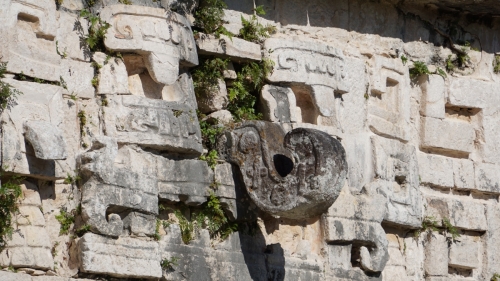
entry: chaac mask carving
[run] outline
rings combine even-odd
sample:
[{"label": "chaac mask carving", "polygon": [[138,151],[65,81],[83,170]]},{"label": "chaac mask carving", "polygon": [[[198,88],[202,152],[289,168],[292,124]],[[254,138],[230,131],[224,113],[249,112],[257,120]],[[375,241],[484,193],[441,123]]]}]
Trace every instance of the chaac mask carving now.
[{"label": "chaac mask carving", "polygon": [[247,190],[250,196],[259,208],[273,215],[294,219],[302,219],[312,217],[326,212],[338,196],[346,178],[347,166],[345,152],[340,142],[323,132],[314,129],[298,128],[286,134],[279,124],[260,121],[245,122],[242,126],[227,134],[227,157],[229,161],[239,166]]}]

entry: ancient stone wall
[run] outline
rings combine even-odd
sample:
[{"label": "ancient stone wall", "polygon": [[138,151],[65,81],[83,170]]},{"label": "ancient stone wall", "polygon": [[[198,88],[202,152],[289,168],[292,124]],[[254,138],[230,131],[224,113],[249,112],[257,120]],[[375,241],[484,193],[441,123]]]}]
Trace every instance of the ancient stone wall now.
[{"label": "ancient stone wall", "polygon": [[[476,1],[250,0],[227,0],[223,26],[236,36],[203,34],[195,27],[197,1],[168,0],[94,1],[68,0],[0,0],[0,62],[8,63],[1,81],[22,93],[1,114],[0,160],[3,185],[22,175],[12,234],[0,251],[0,280],[292,280],[493,280],[500,271],[500,9],[496,1]],[[255,109],[262,114],[262,120],[246,121],[231,115],[229,104],[243,64],[270,63],[274,66],[256,93]],[[230,64],[209,94],[196,94],[192,73],[205,58],[227,58]],[[238,36],[244,20],[275,27],[269,37],[253,43]],[[220,133],[212,142],[219,154],[215,162],[207,161],[206,120],[219,120]],[[95,48],[90,41],[96,24],[109,26]],[[252,16],[261,4],[267,14]]]}]

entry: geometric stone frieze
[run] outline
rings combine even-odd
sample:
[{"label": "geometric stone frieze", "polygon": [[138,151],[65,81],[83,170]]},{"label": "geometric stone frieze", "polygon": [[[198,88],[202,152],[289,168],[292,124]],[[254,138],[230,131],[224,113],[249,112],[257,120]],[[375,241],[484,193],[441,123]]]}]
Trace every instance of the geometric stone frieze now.
[{"label": "geometric stone frieze", "polygon": [[168,11],[167,13],[164,9],[129,5],[112,5],[104,8],[100,14],[101,19],[109,23],[112,27],[107,30],[105,41],[106,47],[114,51],[127,52],[134,52],[142,56],[151,77],[155,82],[167,85],[171,85],[176,81],[179,74],[179,65],[193,66],[198,64],[198,57],[196,52],[196,48],[189,21],[184,17],[174,12]]},{"label": "geometric stone frieze", "polygon": [[314,105],[322,116],[334,116],[336,107],[335,98],[336,94],[344,94],[349,91],[349,87],[345,84],[346,76],[346,60],[341,50],[332,47],[318,42],[312,42],[273,38],[265,40],[264,49],[270,51],[266,56],[276,63],[273,73],[268,77],[269,81],[273,82],[305,84],[312,87],[311,95]]},{"label": "geometric stone frieze", "polygon": [[239,166],[247,190],[251,198],[260,209],[273,215],[296,219],[307,218],[324,213],[338,196],[343,185],[347,174],[347,166],[345,158],[345,152],[340,142],[324,132],[312,129],[298,128],[286,134],[279,124],[260,121],[244,123],[228,135],[228,161]]},{"label": "geometric stone frieze", "polygon": [[410,103],[409,86],[410,82],[407,68],[402,63],[400,59],[391,59],[379,56],[373,56],[371,63],[371,93],[368,99],[368,116],[367,120],[370,128],[376,134],[405,141],[409,141],[410,107]]},{"label": "geometric stone frieze", "polygon": [[117,139],[118,143],[123,143],[136,144],[174,152],[194,154],[201,154],[202,150],[201,139],[201,132],[197,119],[195,110],[184,103],[163,101],[165,100],[148,99],[136,96],[108,96],[109,104],[105,116],[105,131],[106,135]]},{"label": "geometric stone frieze", "polygon": [[56,9],[55,2],[50,0],[26,0],[22,1],[4,1],[0,10],[0,37],[3,41],[0,45],[0,57],[2,57],[2,61],[8,61],[7,68],[9,72],[16,73],[23,73],[28,76],[39,78],[52,81],[59,81],[60,73],[60,63],[61,59],[56,50],[56,43],[55,38],[57,34]]}]

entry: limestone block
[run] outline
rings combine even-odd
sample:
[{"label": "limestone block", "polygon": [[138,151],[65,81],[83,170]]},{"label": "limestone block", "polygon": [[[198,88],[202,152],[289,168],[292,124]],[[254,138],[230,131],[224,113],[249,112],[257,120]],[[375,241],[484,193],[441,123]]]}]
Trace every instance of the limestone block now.
[{"label": "limestone block", "polygon": [[158,174],[157,176],[159,181],[158,185],[159,191],[158,195],[160,199],[175,202],[180,202],[182,201],[189,205],[199,205],[206,202],[206,196],[208,196],[208,189],[213,182],[213,171],[208,167],[207,162],[199,160],[182,160],[176,161],[163,158],[164,159],[158,159]]},{"label": "limestone block", "polygon": [[[82,188],[82,217],[86,223],[91,226],[92,231],[111,236],[119,236],[122,232],[124,226],[124,222],[118,213],[124,208],[147,214],[158,214],[158,189],[157,178],[146,174],[135,173],[125,168],[115,167],[112,164],[117,154],[117,143],[113,139],[105,137],[95,139],[91,149],[80,157],[81,166],[80,170],[85,182]],[[141,216],[137,219],[141,221],[134,222],[135,214],[131,214],[129,225],[139,224],[139,225],[147,224]],[[155,217],[146,217],[153,221]],[[143,227],[148,229],[147,225]]]},{"label": "limestone block", "polygon": [[228,57],[232,60],[239,61],[247,61],[252,60],[257,61],[261,61],[261,49],[259,44],[254,43],[235,37],[230,38],[225,35],[221,35],[220,38],[216,38],[215,35],[209,35],[201,33],[197,33],[196,44],[201,55],[211,55]]},{"label": "limestone block", "polygon": [[300,113],[300,109],[295,105],[297,104],[296,100],[295,95],[291,89],[287,87],[282,87],[270,85],[266,85],[262,88],[260,101],[261,103],[261,111],[263,112],[264,120],[275,122],[281,122],[285,123],[294,122],[298,122],[302,120]]},{"label": "limestone block", "polygon": [[425,247],[425,262],[424,267],[426,275],[435,276],[448,276],[448,248],[447,244],[446,237],[433,231],[432,235],[430,235]]},{"label": "limestone block", "polygon": [[224,70],[223,74],[225,79],[233,80],[237,79],[237,75],[232,62],[228,62],[226,70]]},{"label": "limestone block", "polygon": [[[81,37],[85,37],[88,36],[88,22],[85,18],[76,16],[76,15],[62,11],[60,11],[59,14],[57,33],[56,39],[57,45],[57,49],[62,56],[80,61],[90,61],[90,50],[87,48],[81,45]],[[72,7],[77,8],[71,10],[83,10],[83,5],[82,0],[65,0],[62,4],[65,8]],[[61,75],[65,75],[66,68],[62,65]]]},{"label": "limestone block", "polygon": [[209,114],[206,118],[206,120],[216,121],[218,125],[219,124],[224,124],[222,125],[231,124],[233,121],[233,117],[231,113],[227,110],[220,110]]},{"label": "limestone block", "polygon": [[451,158],[419,152],[418,155],[419,172],[420,178],[421,183],[425,183],[430,184],[434,186],[445,187],[453,187],[454,183],[453,162]]},{"label": "limestone block", "polygon": [[217,85],[210,89],[199,94],[197,98],[198,108],[201,112],[205,113],[209,113],[224,109],[228,105],[228,100],[226,84],[223,79],[219,79]]},{"label": "limestone block", "polygon": [[332,270],[340,268],[345,269],[347,270],[351,268],[351,263],[350,261],[351,257],[352,245],[350,244],[348,245],[328,245],[328,260],[329,266]]},{"label": "limestone block", "polygon": [[75,11],[79,11],[85,8],[83,1],[84,0],[66,0],[62,2],[61,6],[67,9]]},{"label": "limestone block", "polygon": [[474,163],[475,175],[475,186],[479,191],[489,192],[497,194],[500,193],[500,167],[499,165],[483,163]]},{"label": "limestone block", "polygon": [[[94,77],[94,69],[90,63],[83,62],[67,59],[63,59],[61,65],[62,69],[64,70],[61,74],[61,78],[63,79],[67,86],[68,93],[73,94],[81,98],[94,98],[95,89],[92,85],[92,80]],[[120,73],[116,73],[119,71],[115,70],[115,75],[120,78]],[[112,77],[106,77],[103,73],[103,79],[109,79]],[[108,80],[103,81],[104,85],[108,85]],[[112,67],[117,67],[118,70],[120,65],[116,65]],[[107,69],[108,65],[106,64],[103,68]],[[110,66],[114,63],[112,62]]]},{"label": "limestone block", "polygon": [[[243,26],[241,18],[245,18],[246,20],[250,20],[253,15],[243,13],[241,8],[243,4],[242,1],[235,1],[238,3],[234,3],[237,5],[239,11],[231,10],[231,6],[228,2],[229,8],[224,10],[224,22],[225,20],[224,26],[228,31],[236,35],[239,34],[240,29],[244,27]],[[257,16],[257,21],[264,26],[269,26],[267,25],[275,26],[279,26],[279,24],[261,17]],[[248,3],[248,13],[253,13],[253,4]]]},{"label": "limestone block", "polygon": [[37,158],[47,160],[63,160],[67,158],[66,145],[64,138],[58,128],[46,121],[28,121],[24,123],[25,139],[31,143]]},{"label": "limestone block", "polygon": [[480,264],[479,259],[479,251],[480,247],[478,242],[473,241],[470,237],[461,237],[460,241],[451,244],[449,252],[449,260],[448,265],[456,268],[460,268],[471,269],[478,268]]},{"label": "limestone block", "polygon": [[4,281],[32,281],[32,277],[30,275],[23,273],[16,273],[5,271],[0,271],[0,279]]},{"label": "limestone block", "polygon": [[321,131],[303,128],[295,129],[285,135],[283,128],[279,124],[261,121],[245,123],[228,134],[228,161],[238,166],[242,173],[245,186],[253,202],[262,210],[274,215],[295,219],[308,218],[325,212],[338,196],[344,184],[347,173],[347,164],[345,158],[345,151],[339,141]]},{"label": "limestone block", "polygon": [[35,77],[50,81],[59,81],[60,73],[60,63],[61,59],[56,50],[56,43],[55,39],[57,32],[56,11],[55,2],[50,0],[29,0],[27,1],[10,1],[2,3],[2,9],[0,12],[0,32],[4,42],[0,46],[0,52],[2,55],[2,61],[8,62],[7,71],[14,73],[23,73],[28,76]]},{"label": "limestone block", "polygon": [[476,188],[475,181],[475,172],[474,165],[473,161],[466,159],[453,159],[453,168],[454,184],[457,189],[472,189]]},{"label": "limestone block", "polygon": [[[492,103],[490,107],[483,109],[482,128],[482,132],[484,139],[484,143],[481,148],[484,162],[500,164],[500,148],[498,144],[500,143],[500,122],[498,121],[500,118],[500,111],[498,110],[498,106],[493,105],[498,105],[500,101]],[[498,94],[495,95],[498,96]]]},{"label": "limestone block", "polygon": [[[64,126],[64,103],[62,94],[67,92],[62,88],[52,85],[13,80],[14,79],[4,79],[4,81],[10,84],[23,93],[16,100],[17,105],[8,110],[3,115],[3,136],[2,155],[3,165],[9,167],[7,171],[23,174],[30,174],[36,177],[41,177],[53,179],[67,176],[66,173],[62,173],[58,166],[65,166],[66,162],[72,160],[47,160],[38,158],[37,155],[43,158],[53,158],[60,159],[66,157],[63,147],[55,147],[54,144],[62,145],[65,142],[60,133]],[[35,121],[32,126],[28,125],[29,133],[24,136],[25,128],[24,123]],[[45,129],[39,127],[40,124],[44,124]],[[27,136],[31,141],[25,141]],[[57,143],[50,143],[53,141]]]},{"label": "limestone block", "polygon": [[[479,108],[485,108],[500,100],[500,99],[496,93],[498,91],[495,83],[462,77],[458,78],[454,77],[450,79],[448,102],[452,105],[464,107]],[[474,96],[470,94],[474,92]]]},{"label": "limestone block", "polygon": [[402,63],[400,59],[391,59],[379,56],[373,56],[371,63],[371,92],[368,101],[368,124],[371,130],[375,133],[382,136],[387,136],[405,141],[409,140],[410,106],[410,97],[408,94],[409,77],[407,68]]},{"label": "limestone block", "polygon": [[445,94],[446,88],[444,78],[439,75],[422,75],[420,84],[422,91],[422,95],[420,113],[423,116],[437,118],[441,119],[445,118]]},{"label": "limestone block", "polygon": [[485,244],[484,245],[485,249],[485,253],[483,257],[483,262],[485,263],[485,267],[483,267],[484,275],[490,278],[493,274],[498,273],[498,268],[500,268],[500,252],[496,250],[500,248],[500,236],[497,234],[500,229],[500,207],[496,204],[486,204],[487,227],[487,231],[484,237]]},{"label": "limestone block", "polygon": [[183,103],[159,100],[147,99],[135,96],[108,96],[108,106],[105,116],[105,132],[107,136],[116,138],[119,143],[137,144],[167,151],[200,155],[202,151],[201,138],[201,132],[194,109]]},{"label": "limestone block", "polygon": [[92,59],[102,67],[99,70],[99,77],[98,75],[99,82],[97,90],[98,94],[129,94],[128,79],[127,71],[124,63],[121,59],[117,58],[107,58],[106,54],[98,52],[95,52]]},{"label": "limestone block", "polygon": [[376,179],[370,184],[388,199],[387,212],[384,220],[396,224],[416,228],[420,227],[422,218],[421,211],[421,194],[419,190],[419,169],[416,156],[415,147],[397,141],[373,135],[371,139],[373,152],[373,165]]},{"label": "limestone block", "polygon": [[112,5],[106,7],[101,11],[100,16],[103,20],[111,24],[112,27],[107,30],[105,44],[107,48],[115,51],[126,52],[134,52],[142,56],[149,73],[151,77],[155,82],[167,85],[175,83],[179,74],[179,65],[194,66],[198,64],[198,58],[195,44],[189,21],[184,17],[174,12],[165,13],[165,9],[138,6],[134,5]]},{"label": "limestone block", "polygon": [[24,204],[25,200],[23,200],[23,204],[19,206],[19,212],[20,216],[18,216],[17,221],[18,224],[23,225],[41,226],[45,226],[45,220],[42,212],[41,211],[39,206],[35,206],[27,205]]},{"label": "limestone block", "polygon": [[421,148],[428,148],[439,152],[454,153],[461,155],[467,155],[473,151],[474,147],[474,141],[476,137],[474,129],[470,123],[461,120],[445,119],[443,120],[430,117],[422,117],[421,120],[422,127],[421,136]]},{"label": "limestone block", "polygon": [[454,227],[470,230],[483,231],[487,229],[487,223],[485,213],[485,206],[479,202],[472,200],[459,200],[435,197],[428,196],[427,199],[427,208],[425,214],[427,216],[432,216],[440,223],[443,218],[448,218]]},{"label": "limestone block", "polygon": [[160,266],[160,259],[159,246],[157,242],[144,241],[134,238],[125,238],[113,239],[90,233],[86,233],[79,242],[80,252],[80,271],[90,273],[104,274],[116,277],[131,278],[158,278],[162,276],[162,270]]},{"label": "limestone block", "polygon": [[311,96],[315,106],[323,116],[333,116],[335,111],[335,95],[342,94],[349,92],[349,86],[345,84],[346,76],[346,69],[349,65],[341,50],[332,47],[319,42],[311,41],[312,42],[277,38],[274,39],[267,39],[264,44],[264,49],[269,51],[267,57],[276,63],[273,73],[268,78],[270,82],[295,83],[302,83],[312,87]]}]

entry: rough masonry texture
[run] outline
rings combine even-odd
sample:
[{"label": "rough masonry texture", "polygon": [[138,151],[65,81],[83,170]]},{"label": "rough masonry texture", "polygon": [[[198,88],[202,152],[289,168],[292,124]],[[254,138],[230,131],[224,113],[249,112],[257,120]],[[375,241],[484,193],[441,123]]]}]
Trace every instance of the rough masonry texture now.
[{"label": "rough masonry texture", "polygon": [[[12,234],[0,248],[0,280],[44,281],[111,280],[221,280],[248,281],[349,280],[474,281],[491,280],[500,270],[500,9],[497,1],[293,0],[225,0],[223,26],[235,35],[210,34],[200,26],[200,10],[208,1],[96,0],[0,0],[0,63],[6,63],[1,81],[22,92],[0,115],[0,159],[2,191],[10,180],[20,177],[22,194],[13,217]],[[200,64],[214,58],[227,59],[227,68],[220,71],[207,91],[199,91],[199,76],[192,74]],[[238,104],[238,92],[256,73],[242,75],[246,66],[260,72],[259,65],[272,65],[272,70],[250,94],[255,97]],[[238,34],[249,22],[274,27],[276,31],[250,43]],[[253,109],[262,120],[243,120],[234,111]],[[255,10],[262,5],[267,14],[258,16]],[[0,99],[9,91],[2,87]]]}]

